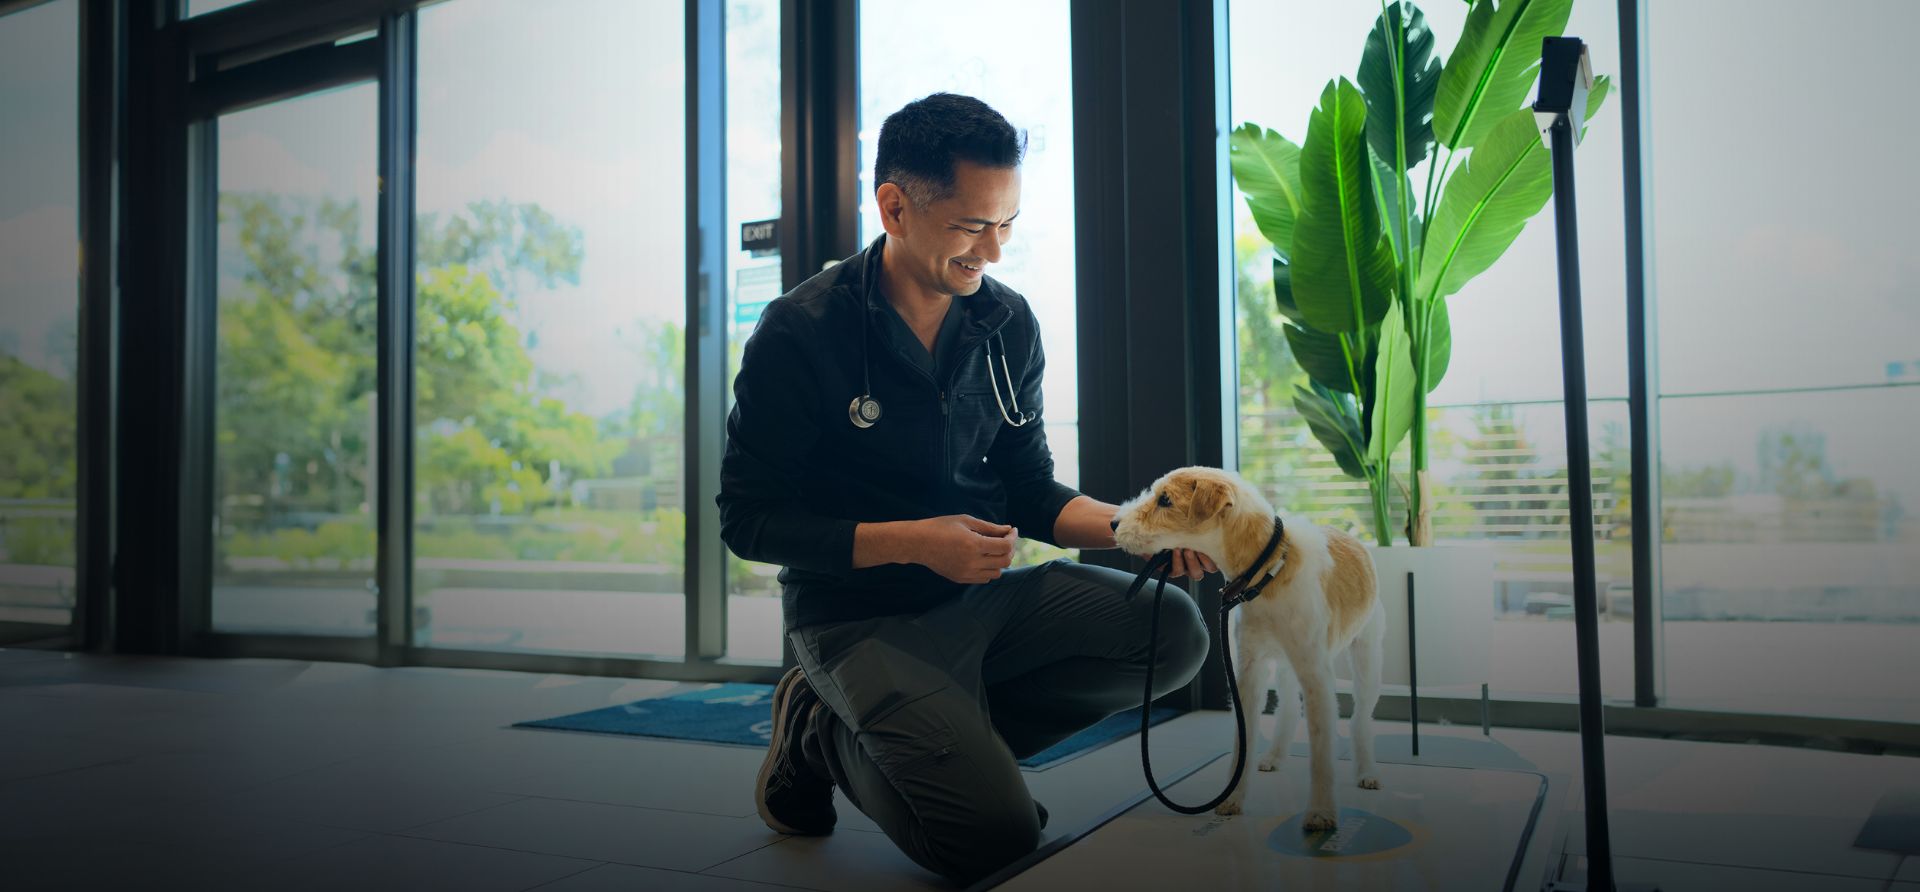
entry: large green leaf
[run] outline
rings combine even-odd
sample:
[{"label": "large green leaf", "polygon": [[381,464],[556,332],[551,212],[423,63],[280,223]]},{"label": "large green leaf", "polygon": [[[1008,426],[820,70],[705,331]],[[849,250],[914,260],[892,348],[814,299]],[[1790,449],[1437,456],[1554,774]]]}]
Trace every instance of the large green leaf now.
[{"label": "large green leaf", "polygon": [[1293,298],[1312,327],[1330,333],[1362,331],[1386,315],[1391,302],[1394,266],[1391,246],[1384,238],[1372,186],[1372,166],[1364,138],[1366,110],[1364,98],[1352,83],[1343,77],[1324,88],[1320,105],[1311,115],[1306,143],[1299,160],[1305,209],[1295,228],[1291,264]]},{"label": "large green leaf", "polygon": [[1360,425],[1351,400],[1316,385],[1312,388],[1302,386],[1295,388],[1294,405],[1306,421],[1310,430],[1334,458],[1340,469],[1350,477],[1367,480],[1367,466],[1363,459],[1364,447]]},{"label": "large green leaf", "polygon": [[1302,208],[1300,173],[1300,148],[1276,132],[1249,123],[1233,131],[1230,136],[1230,165],[1236,182],[1245,196],[1257,227],[1282,258],[1290,257],[1295,225]]},{"label": "large green leaf", "polygon": [[1274,261],[1272,281],[1277,309],[1284,318],[1296,323],[1304,323],[1305,319],[1294,298],[1291,277],[1291,268],[1284,258],[1276,257]]},{"label": "large green leaf", "polygon": [[[1532,110],[1524,108],[1511,111],[1469,155],[1464,167],[1449,178],[1428,234],[1415,294],[1423,298],[1450,296],[1497,261],[1530,219],[1544,206],[1552,191],[1551,159],[1542,142]],[[1610,84],[1603,76],[1588,95],[1588,119],[1598,111]]]},{"label": "large green leaf", "polygon": [[1457,149],[1477,145],[1516,108],[1520,107],[1535,81],[1544,37],[1561,35],[1567,23],[1573,0],[1477,0],[1469,11],[1465,28],[1439,79],[1432,124],[1439,143]]},{"label": "large green leaf", "polygon": [[1411,344],[1400,312],[1387,314],[1380,328],[1373,386],[1373,402],[1368,420],[1370,427],[1367,447],[1371,463],[1385,464],[1398,444],[1407,434],[1413,421],[1415,388]]},{"label": "large green leaf", "polygon": [[[1395,263],[1403,263],[1406,253],[1401,242],[1402,235],[1397,221],[1400,213],[1400,192],[1395,186],[1395,176],[1392,166],[1384,162],[1376,156],[1373,160],[1374,182],[1376,197],[1383,219],[1383,225],[1394,251]],[[1419,214],[1414,212],[1408,219],[1407,236],[1413,239],[1416,251],[1420,243],[1421,228]]]},{"label": "large green leaf", "polygon": [[[1433,140],[1432,120],[1436,91],[1441,75],[1441,62],[1433,57],[1434,35],[1424,19],[1424,14],[1410,2],[1394,2],[1386,7],[1367,38],[1357,78],[1368,105],[1367,136],[1369,144],[1385,163],[1396,165],[1395,141],[1405,145],[1405,165],[1408,170],[1424,159]],[[1396,80],[1401,88],[1396,97]]]},{"label": "large green leaf", "polygon": [[1433,392],[1444,377],[1450,363],[1451,345],[1450,320],[1445,297],[1430,302],[1431,321],[1424,351],[1427,357],[1426,388],[1429,393]]},{"label": "large green leaf", "polygon": [[1296,363],[1314,380],[1337,392],[1352,393],[1354,389],[1354,378],[1347,364],[1346,352],[1342,349],[1341,336],[1289,324],[1282,328]]}]

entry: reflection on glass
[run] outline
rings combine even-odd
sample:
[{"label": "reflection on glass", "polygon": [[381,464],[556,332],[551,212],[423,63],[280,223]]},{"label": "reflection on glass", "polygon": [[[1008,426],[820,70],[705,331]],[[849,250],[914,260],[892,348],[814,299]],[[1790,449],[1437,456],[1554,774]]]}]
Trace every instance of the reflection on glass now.
[{"label": "reflection on glass", "polygon": [[501,0],[453,0],[420,12],[414,577],[417,643],[445,648],[673,656],[684,653],[684,487],[682,477],[684,330],[684,46],[680,7],[597,0],[528,4]]},{"label": "reflection on glass", "polygon": [[0,623],[69,624],[75,598],[77,300],[76,257],[78,159],[78,2],[61,0],[0,17],[0,160],[0,263]]},{"label": "reflection on glass", "polygon": [[218,120],[218,190],[213,625],[218,631],[367,636],[375,627],[375,450],[375,87],[367,83],[224,116]]},{"label": "reflection on glass", "polygon": [[[1488,542],[1495,555],[1490,687],[1501,695],[1574,694],[1571,609],[1572,583],[1556,293],[1556,261],[1550,215],[1534,217],[1497,264],[1448,301],[1454,343],[1447,374],[1430,398],[1430,472],[1435,493],[1433,524],[1436,542]],[[1589,126],[1580,150],[1581,242],[1589,389],[1598,398],[1589,405],[1602,618],[1603,689],[1610,697],[1632,694],[1630,525],[1626,407],[1610,399],[1626,391],[1619,103],[1610,98]],[[1289,350],[1271,294],[1272,254],[1236,189],[1234,229],[1240,470],[1289,510],[1372,536],[1366,484],[1343,475],[1294,410],[1291,395],[1306,379]],[[1232,9],[1232,121],[1260,123],[1300,143],[1327,80],[1354,72],[1379,6],[1235,4]],[[1617,72],[1616,13],[1608,3],[1577,3],[1566,32],[1588,40],[1597,74]],[[1465,22],[1466,6],[1421,4],[1441,57],[1454,48]],[[1394,460],[1397,477],[1406,475],[1406,442]],[[1396,494],[1394,525],[1404,524],[1404,508]],[[1416,183],[1425,182],[1425,165],[1412,172]]]},{"label": "reflection on glass", "polygon": [[[782,291],[778,252],[750,252],[740,248],[742,224],[777,219],[780,214],[780,6],[778,0],[732,0],[726,6],[726,168],[727,222],[722,236],[730,240],[727,271],[729,376],[728,409],[732,404],[731,376],[737,371],[744,344],[765,305]],[[776,566],[743,560],[729,550],[726,554],[727,640],[729,658],[778,662],[781,656],[782,619]]]},{"label": "reflection on glass", "polygon": [[1663,603],[1667,696],[1674,705],[1910,721],[1920,720],[1920,695],[1910,681],[1920,675],[1920,524],[1910,514],[1920,502],[1920,466],[1913,461],[1912,444],[1920,431],[1920,388],[1826,393],[1662,400]]},{"label": "reflection on glass", "polygon": [[[1070,486],[1078,486],[1078,405],[1072,101],[1069,4],[1063,0],[989,0],[969,5],[969,14],[1004,25],[990,41],[964,28],[928,27],[950,12],[946,4],[918,1],[860,4],[860,184],[862,245],[882,232],[872,194],[871,174],[880,129],[885,117],[911,101],[936,92],[960,93],[981,99],[1027,133],[1029,142],[1022,166],[1022,204],[1013,237],[989,274],[1027,298],[1039,320],[1047,366],[1043,387],[1046,436],[1056,464],[1055,478]],[[1077,553],[1022,539],[1014,563],[1022,565]]]},{"label": "reflection on glass", "polygon": [[252,0],[188,0],[185,4],[185,16],[192,17],[244,4]]}]

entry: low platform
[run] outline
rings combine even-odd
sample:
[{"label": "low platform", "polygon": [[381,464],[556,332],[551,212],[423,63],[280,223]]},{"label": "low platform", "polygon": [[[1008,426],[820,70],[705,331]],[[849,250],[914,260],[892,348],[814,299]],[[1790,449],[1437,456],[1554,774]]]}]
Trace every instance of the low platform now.
[{"label": "low platform", "polygon": [[[1150,795],[1127,806],[1075,840],[1058,840],[993,888],[1012,890],[1102,889],[1313,890],[1537,889],[1549,841],[1539,822],[1558,798],[1544,773],[1525,771],[1380,762],[1381,790],[1363,790],[1354,785],[1351,761],[1336,762],[1340,817],[1337,830],[1305,833],[1299,824],[1307,795],[1307,760],[1295,756],[1272,773],[1256,773],[1240,816],[1184,815],[1169,810]],[[1168,795],[1181,804],[1205,802],[1223,787],[1234,763],[1230,754],[1215,759],[1171,787]]]}]

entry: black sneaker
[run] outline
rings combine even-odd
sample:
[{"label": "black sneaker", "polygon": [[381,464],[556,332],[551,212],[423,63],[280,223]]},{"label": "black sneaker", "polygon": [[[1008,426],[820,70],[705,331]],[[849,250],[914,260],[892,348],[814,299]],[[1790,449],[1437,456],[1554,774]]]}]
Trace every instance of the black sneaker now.
[{"label": "black sneaker", "polygon": [[770,829],[786,834],[821,835],[831,832],[838,818],[833,803],[833,783],[806,765],[799,751],[799,734],[807,718],[821,702],[808,683],[799,667],[794,667],[783,676],[773,694],[773,727],[769,748],[758,775],[755,796],[758,812]]}]

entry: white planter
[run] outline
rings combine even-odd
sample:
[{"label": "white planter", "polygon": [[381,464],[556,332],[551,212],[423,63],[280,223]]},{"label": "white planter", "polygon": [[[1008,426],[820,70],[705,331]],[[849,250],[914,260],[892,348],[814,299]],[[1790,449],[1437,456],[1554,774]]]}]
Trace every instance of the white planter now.
[{"label": "white planter", "polygon": [[[1448,544],[1417,548],[1401,545],[1391,547],[1369,546],[1387,619],[1382,681],[1389,685],[1409,684],[1407,582],[1408,571],[1414,574],[1418,682],[1421,688],[1470,685],[1476,687],[1490,678],[1491,631],[1494,618],[1494,559],[1490,550],[1478,544]],[[1346,660],[1336,660],[1339,677],[1348,678]]]}]

